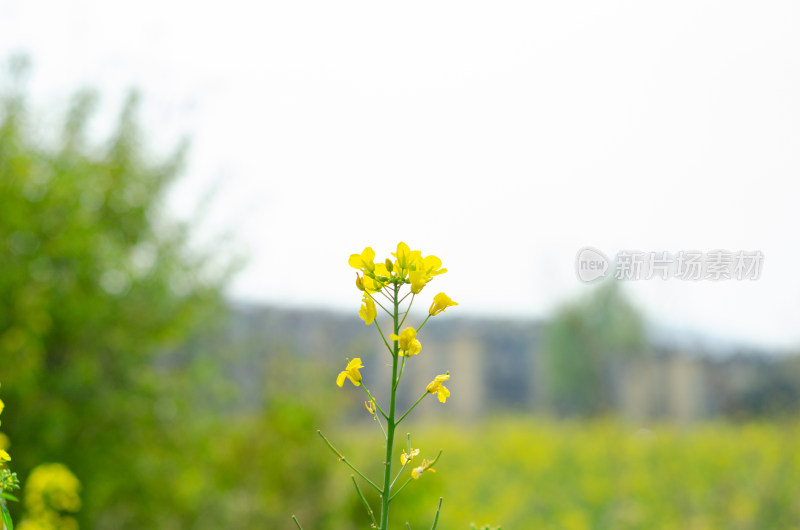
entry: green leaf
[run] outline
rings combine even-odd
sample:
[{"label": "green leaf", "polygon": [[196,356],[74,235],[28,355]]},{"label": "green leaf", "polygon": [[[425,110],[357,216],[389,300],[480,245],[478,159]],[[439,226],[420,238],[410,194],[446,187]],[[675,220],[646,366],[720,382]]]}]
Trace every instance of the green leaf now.
[{"label": "green leaf", "polygon": [[5,504],[0,504],[0,508],[3,522],[7,530],[13,530],[13,523],[8,509]]},{"label": "green leaf", "polygon": [[2,498],[16,502],[20,502],[18,498],[8,493],[4,492],[3,492],[1,493],[0,494],[0,498]]}]

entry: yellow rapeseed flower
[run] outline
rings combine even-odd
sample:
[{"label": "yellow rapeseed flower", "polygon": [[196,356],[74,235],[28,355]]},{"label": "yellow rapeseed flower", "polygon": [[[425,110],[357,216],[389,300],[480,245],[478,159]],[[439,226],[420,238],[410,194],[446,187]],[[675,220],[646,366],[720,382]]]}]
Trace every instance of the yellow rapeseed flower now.
[{"label": "yellow rapeseed flower", "polygon": [[374,250],[370,247],[366,247],[361,254],[352,254],[349,258],[348,262],[350,266],[363,272],[366,276],[373,277],[375,268],[374,259],[375,255]]},{"label": "yellow rapeseed flower", "polygon": [[435,469],[432,468],[433,462],[423,459],[421,465],[415,468],[411,472],[411,474],[414,479],[418,479],[425,471],[435,472]]},{"label": "yellow rapeseed flower", "polygon": [[440,259],[434,255],[430,255],[423,258],[419,257],[414,265],[414,270],[421,271],[428,276],[436,276],[447,272],[447,268],[441,268],[442,263]]},{"label": "yellow rapeseed flower", "polygon": [[412,251],[406,243],[400,242],[397,246],[397,250],[393,254],[396,258],[393,269],[395,274],[405,280],[408,278],[408,272],[415,270],[414,264],[421,260],[421,252],[417,250]]},{"label": "yellow rapeseed flower", "polygon": [[373,415],[375,414],[376,410],[376,406],[374,402],[375,401],[370,400],[369,401],[365,401],[365,406],[369,413]]},{"label": "yellow rapeseed flower", "polygon": [[397,246],[396,252],[392,254],[396,257],[395,265],[396,263],[398,274],[402,274],[400,270],[407,270],[409,267],[412,260],[412,252],[410,248],[407,244],[403,242],[399,242]]},{"label": "yellow rapeseed flower", "polygon": [[0,401],[0,415],[3,412],[4,408],[4,403],[1,398]]},{"label": "yellow rapeseed flower", "polygon": [[437,375],[432,382],[428,384],[427,388],[427,392],[432,394],[436,393],[440,402],[445,403],[448,396],[450,396],[450,392],[442,383],[450,378],[449,372],[445,373],[447,374]]},{"label": "yellow rapeseed flower", "polygon": [[0,464],[10,461],[11,459],[10,455],[4,450],[0,449]]},{"label": "yellow rapeseed flower", "polygon": [[439,313],[444,312],[447,307],[455,306],[459,304],[455,302],[443,292],[438,294],[434,297],[433,301],[429,309],[429,314],[432,316],[438,315]]},{"label": "yellow rapeseed flower", "polygon": [[441,261],[438,257],[431,255],[424,258],[420,254],[414,256],[413,261],[410,266],[410,271],[408,279],[411,283],[411,293],[418,294],[424,288],[426,284],[432,280],[434,276],[447,272],[447,269],[441,268]]},{"label": "yellow rapeseed flower", "polygon": [[374,302],[369,295],[365,294],[362,301],[363,301],[362,305],[359,311],[360,318],[364,321],[366,325],[370,325],[375,319],[377,315],[376,307]]},{"label": "yellow rapeseed flower", "polygon": [[336,384],[340,387],[342,387],[345,379],[349,379],[355,386],[359,386],[362,379],[359,369],[364,368],[360,358],[353,358],[347,365],[345,370],[339,373],[337,377]]},{"label": "yellow rapeseed flower", "polygon": [[409,453],[408,453],[404,450],[401,455],[400,459],[402,465],[406,465],[406,463],[411,461],[413,458],[419,454],[419,449],[415,449],[411,448]]},{"label": "yellow rapeseed flower", "polygon": [[413,294],[418,294],[433,277],[426,275],[424,271],[413,271],[409,273],[409,278],[411,285],[410,289]]},{"label": "yellow rapeseed flower", "polygon": [[399,336],[395,334],[390,334],[390,340],[397,341],[399,342],[399,355],[402,356],[410,357],[421,352],[421,345],[420,341],[416,339],[416,330],[412,327],[408,327],[402,331]]}]

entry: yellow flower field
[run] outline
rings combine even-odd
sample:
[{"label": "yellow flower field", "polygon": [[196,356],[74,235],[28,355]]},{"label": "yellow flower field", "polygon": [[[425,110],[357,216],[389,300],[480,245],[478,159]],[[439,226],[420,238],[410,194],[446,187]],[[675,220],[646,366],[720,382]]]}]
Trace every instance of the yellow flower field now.
[{"label": "yellow flower field", "polygon": [[[430,526],[431,499],[444,496],[440,529],[468,529],[470,523],[500,525],[505,529],[615,529],[800,529],[800,430],[797,424],[706,424],[692,427],[652,426],[647,429],[611,421],[573,422],[515,418],[497,420],[466,428],[449,425],[412,425],[419,446],[446,449],[436,467],[438,472],[412,484],[397,501],[397,511],[407,515],[412,528]],[[380,448],[351,446],[353,454],[379,454]]]}]

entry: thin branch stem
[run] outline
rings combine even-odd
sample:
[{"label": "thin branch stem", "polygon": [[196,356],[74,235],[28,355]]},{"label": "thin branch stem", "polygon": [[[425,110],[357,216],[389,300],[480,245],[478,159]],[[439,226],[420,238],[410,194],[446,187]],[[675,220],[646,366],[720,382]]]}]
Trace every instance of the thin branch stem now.
[{"label": "thin branch stem", "polygon": [[[410,481],[414,480],[412,476],[389,498],[389,501],[393,500],[408,484]],[[443,452],[441,449],[434,460],[427,464],[426,469],[428,469],[435,465],[441,456]]]},{"label": "thin branch stem", "polygon": [[405,464],[404,463],[395,478],[392,482],[390,486],[390,489],[394,487],[395,484],[403,472],[410,460],[407,460]]},{"label": "thin branch stem", "polygon": [[374,321],[374,322],[379,333],[383,341],[390,353],[390,354],[394,355],[394,353],[393,349],[389,344],[385,336],[380,328],[377,318]]},{"label": "thin branch stem", "polygon": [[[390,490],[392,489],[399,478],[402,474],[404,469],[411,459],[409,457],[402,466],[400,470],[395,478],[392,482],[390,486]],[[410,457],[411,453],[410,433],[407,433],[407,453]]]},{"label": "thin branch stem", "polygon": [[381,422],[377,416],[374,417],[375,420],[378,424],[382,433],[383,433],[385,440],[389,438],[388,437],[386,431],[383,426]]},{"label": "thin branch stem", "polygon": [[298,521],[295,515],[292,515],[292,519],[298,528],[299,530],[303,530],[302,527]]},{"label": "thin branch stem", "polygon": [[392,302],[392,298],[383,291],[383,289],[380,290],[375,292],[378,292],[382,294],[389,302]]},{"label": "thin branch stem", "polygon": [[389,311],[379,302],[372,296],[372,294],[367,292],[367,294],[373,301],[375,303],[379,306],[390,316],[392,316],[392,313]]},{"label": "thin branch stem", "polygon": [[418,329],[417,327],[417,334],[420,331],[431,316],[430,313],[428,315],[419,327]]},{"label": "thin branch stem", "polygon": [[400,328],[408,315],[410,309],[413,304],[414,298],[415,298],[415,294],[413,294],[411,300],[401,321],[399,325]]},{"label": "thin branch stem", "polygon": [[435,530],[438,524],[438,522],[440,511],[442,505],[443,499],[444,498],[440,497],[435,517],[431,530]]},{"label": "thin branch stem", "polygon": [[402,377],[404,370],[404,366],[406,362],[407,357],[403,356],[400,369],[399,374],[395,383],[394,387],[395,391],[399,385],[400,380]]},{"label": "thin branch stem", "polygon": [[366,393],[368,397],[375,405],[377,409],[384,417],[384,418],[388,420],[388,417],[381,408],[377,402],[373,397],[370,392],[363,383],[363,381],[362,381],[360,386],[363,388]]},{"label": "thin branch stem", "polygon": [[394,499],[412,480],[415,480],[411,477],[409,477],[403,485],[393,494],[391,496],[389,500],[390,501]]},{"label": "thin branch stem", "polygon": [[377,521],[375,520],[374,513],[367,501],[363,493],[357,483],[354,476],[351,474],[351,478],[358,495],[362,502],[372,522],[373,526],[377,528]]},{"label": "thin branch stem", "polygon": [[405,412],[395,424],[395,425],[399,425],[406,416],[429,394],[427,391],[414,403],[414,405]]},{"label": "thin branch stem", "polygon": [[374,483],[368,478],[351,463],[335,448],[325,436],[318,429],[318,433],[324,441],[329,448],[338,456],[339,460],[347,465],[352,470],[379,492],[383,491]]}]

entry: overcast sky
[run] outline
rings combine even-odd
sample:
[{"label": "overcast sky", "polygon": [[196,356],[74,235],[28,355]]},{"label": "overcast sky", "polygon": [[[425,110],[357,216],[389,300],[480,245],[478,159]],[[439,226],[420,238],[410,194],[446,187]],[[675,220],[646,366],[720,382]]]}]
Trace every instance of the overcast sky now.
[{"label": "overcast sky", "polygon": [[765,255],[760,279],[745,281],[627,281],[626,290],[653,323],[768,346],[800,345],[800,272],[798,186],[800,161],[800,19],[796,2],[529,2],[382,2],[252,2],[0,0],[0,61],[19,50],[33,58],[30,92],[46,123],[79,87],[92,86],[102,93],[98,135],[110,124],[127,89],[138,86],[143,91],[143,117],[152,151],[164,153],[184,134],[193,140],[189,169],[170,199],[177,215],[185,216],[208,189],[218,193],[200,235],[227,231],[251,259],[230,290],[235,297],[274,303],[357,309],[359,298],[346,257],[368,245],[386,256],[400,240],[441,257],[450,272],[431,285],[429,297],[442,289],[459,302],[460,313],[539,317],[590,288],[575,277],[576,251],[590,245],[613,257],[617,251],[760,250]]}]

